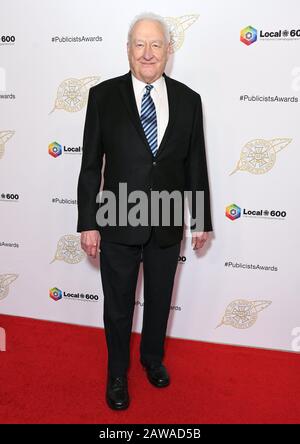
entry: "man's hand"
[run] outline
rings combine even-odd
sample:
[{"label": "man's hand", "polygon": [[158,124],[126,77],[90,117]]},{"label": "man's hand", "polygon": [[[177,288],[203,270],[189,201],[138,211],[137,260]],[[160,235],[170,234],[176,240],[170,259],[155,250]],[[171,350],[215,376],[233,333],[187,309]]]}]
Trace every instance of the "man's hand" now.
[{"label": "man's hand", "polygon": [[192,235],[192,242],[191,240],[192,248],[195,250],[201,248],[202,248],[209,236],[208,232],[193,232]]},{"label": "man's hand", "polygon": [[81,234],[81,247],[86,253],[89,256],[96,258],[96,255],[100,248],[100,234],[98,230],[89,230],[87,231],[82,231]]}]

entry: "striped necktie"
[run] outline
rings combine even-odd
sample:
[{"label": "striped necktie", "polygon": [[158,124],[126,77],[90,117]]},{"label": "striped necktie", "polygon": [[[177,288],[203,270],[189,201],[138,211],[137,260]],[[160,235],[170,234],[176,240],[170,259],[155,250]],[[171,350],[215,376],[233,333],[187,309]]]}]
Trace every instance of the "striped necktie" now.
[{"label": "striped necktie", "polygon": [[154,86],[150,84],[146,84],[146,90],[142,98],[141,113],[140,117],[143,128],[151,150],[153,155],[155,155],[158,149],[157,144],[157,118],[156,114],[155,105],[151,96],[150,92]]}]

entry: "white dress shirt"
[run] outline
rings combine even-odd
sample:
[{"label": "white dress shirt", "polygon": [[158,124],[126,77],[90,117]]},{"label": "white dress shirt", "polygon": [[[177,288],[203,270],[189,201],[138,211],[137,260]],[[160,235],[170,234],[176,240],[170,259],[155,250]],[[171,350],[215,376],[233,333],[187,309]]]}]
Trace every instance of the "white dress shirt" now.
[{"label": "white dress shirt", "polygon": [[[165,80],[163,76],[162,76],[152,83],[153,87],[150,93],[154,103],[156,109],[157,123],[157,142],[159,147],[167,126],[169,118],[169,111],[167,90]],[[134,92],[137,106],[139,114],[139,116],[141,112],[141,108],[142,98],[146,90],[145,87],[148,84],[140,80],[135,77],[131,71]]]}]

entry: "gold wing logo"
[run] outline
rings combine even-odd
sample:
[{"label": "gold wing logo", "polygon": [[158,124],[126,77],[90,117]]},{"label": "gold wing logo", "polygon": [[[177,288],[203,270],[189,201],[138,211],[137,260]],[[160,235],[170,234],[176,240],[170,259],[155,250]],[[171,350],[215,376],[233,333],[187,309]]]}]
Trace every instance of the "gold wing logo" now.
[{"label": "gold wing logo", "polygon": [[14,135],[15,131],[0,131],[0,159],[4,156],[5,150],[5,143]]},{"label": "gold wing logo", "polygon": [[241,152],[239,160],[235,169],[229,174],[231,175],[238,171],[246,171],[253,174],[262,174],[266,173],[272,169],[275,163],[277,153],[287,146],[293,140],[289,138],[276,138],[268,140],[262,139],[256,139],[252,140],[245,144]]},{"label": "gold wing logo", "polygon": [[1,275],[0,276],[0,300],[2,300],[7,297],[9,290],[9,286],[12,282],[16,280],[18,276],[17,274],[3,274]]},{"label": "gold wing logo", "polygon": [[250,328],[256,321],[258,316],[258,312],[259,312],[268,307],[271,303],[271,301],[251,301],[239,299],[232,302],[226,307],[225,313],[220,324],[216,328],[220,327],[222,325],[229,325],[235,328],[242,329]]},{"label": "gold wing logo", "polygon": [[189,15],[186,15],[178,17],[166,17],[164,18],[169,28],[171,37],[171,47],[173,53],[179,49],[183,44],[184,40],[185,30],[191,26],[200,16],[197,14],[193,14]]},{"label": "gold wing logo", "polygon": [[81,248],[80,240],[80,236],[72,235],[64,235],[59,239],[54,259],[49,263],[52,263],[56,260],[61,260],[69,264],[76,264],[82,261],[86,255],[84,251]]},{"label": "gold wing logo", "polygon": [[80,79],[70,78],[65,80],[60,84],[58,88],[57,95],[54,107],[49,114],[50,114],[56,109],[62,109],[68,112],[77,112],[81,110],[87,104],[88,94],[89,88],[95,85],[99,82],[100,78],[99,76],[92,76]]}]

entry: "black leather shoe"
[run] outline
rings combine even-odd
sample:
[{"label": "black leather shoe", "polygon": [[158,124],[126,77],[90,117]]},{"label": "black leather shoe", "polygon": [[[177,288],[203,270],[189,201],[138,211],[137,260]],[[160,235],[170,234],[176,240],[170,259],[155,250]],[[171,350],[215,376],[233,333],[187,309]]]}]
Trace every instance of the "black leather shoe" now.
[{"label": "black leather shoe", "polygon": [[167,370],[163,364],[158,364],[146,365],[142,364],[147,374],[148,379],[151,384],[159,388],[165,387],[169,385],[170,383],[170,378],[168,374]]},{"label": "black leather shoe", "polygon": [[122,410],[128,408],[129,404],[129,400],[128,387],[127,377],[125,376],[114,377],[108,376],[107,386],[106,393],[106,400],[108,405],[111,409],[118,410]]}]

